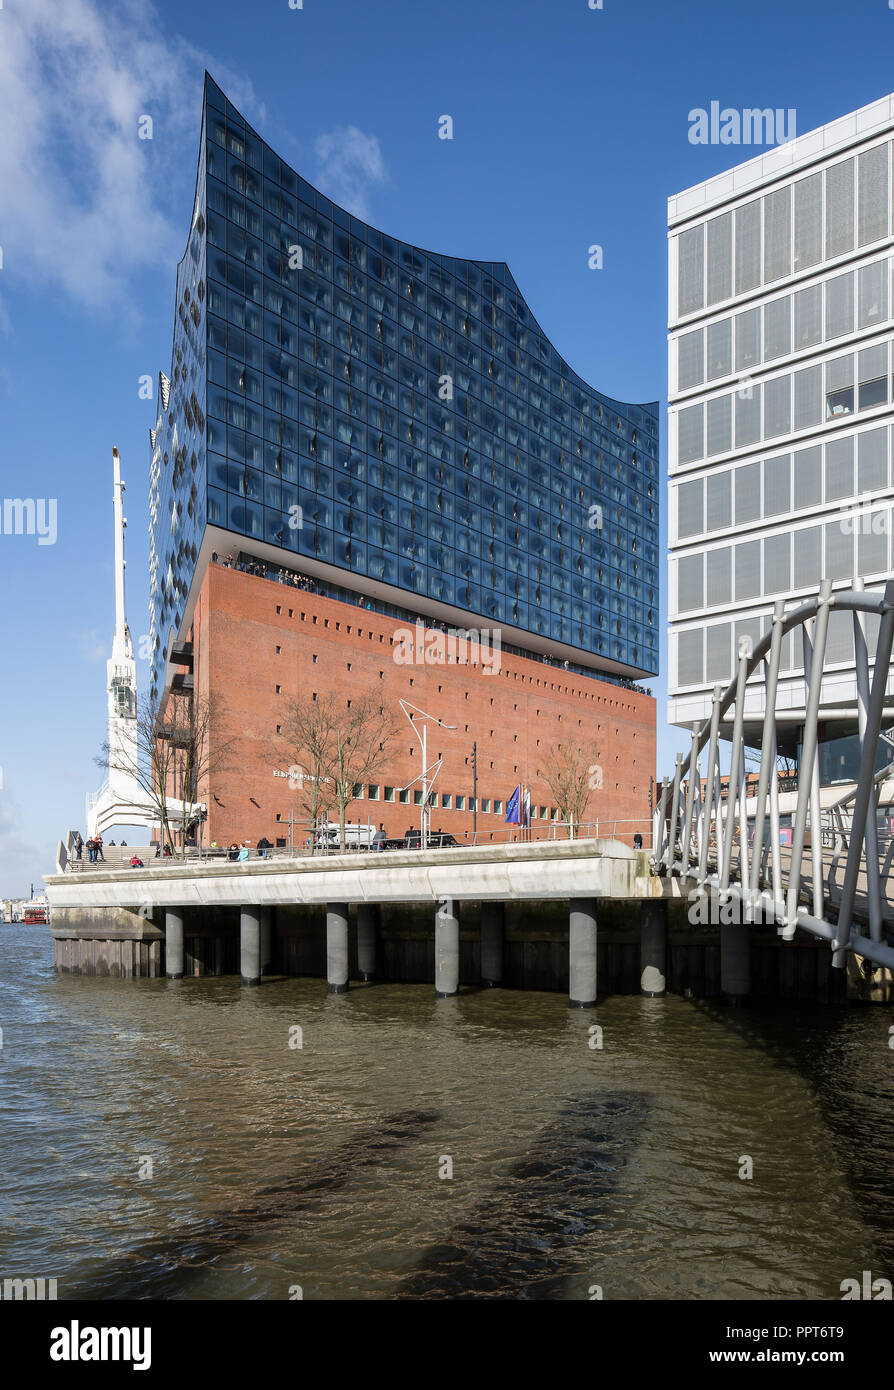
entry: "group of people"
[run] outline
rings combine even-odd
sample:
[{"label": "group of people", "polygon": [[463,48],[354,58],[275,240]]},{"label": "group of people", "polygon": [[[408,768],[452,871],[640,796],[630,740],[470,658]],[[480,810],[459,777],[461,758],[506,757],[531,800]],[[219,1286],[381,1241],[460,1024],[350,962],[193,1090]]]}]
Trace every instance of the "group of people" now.
[{"label": "group of people", "polygon": [[[228,845],[227,856],[230,861],[244,862],[250,858],[250,841],[244,841],[241,846],[237,841]],[[269,851],[273,848],[273,844],[266,836],[262,836],[257,843],[257,853],[259,857],[267,858]],[[216,848],[216,844],[212,842],[212,848]]]},{"label": "group of people", "polygon": [[[93,863],[100,861],[105,862],[105,857],[103,851],[103,840],[101,833],[84,841],[79,832],[76,832],[73,843],[76,859],[82,861],[84,848],[87,850],[88,862]],[[114,845],[116,841],[112,840],[110,846]]]},{"label": "group of people", "polygon": [[270,579],[306,591],[317,593],[323,592],[319,585],[310,577],[282,567],[276,569],[262,561],[242,558],[232,554],[221,558],[215,551],[212,556],[212,561],[226,568],[233,568],[256,576]]}]

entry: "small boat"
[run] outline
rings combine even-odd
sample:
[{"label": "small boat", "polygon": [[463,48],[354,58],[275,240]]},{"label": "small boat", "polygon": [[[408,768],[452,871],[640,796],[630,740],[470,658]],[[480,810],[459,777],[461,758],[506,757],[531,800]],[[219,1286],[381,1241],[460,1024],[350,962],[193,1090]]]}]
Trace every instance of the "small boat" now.
[{"label": "small boat", "polygon": [[44,925],[48,923],[48,908],[46,903],[32,901],[22,904],[20,921],[25,925]]}]

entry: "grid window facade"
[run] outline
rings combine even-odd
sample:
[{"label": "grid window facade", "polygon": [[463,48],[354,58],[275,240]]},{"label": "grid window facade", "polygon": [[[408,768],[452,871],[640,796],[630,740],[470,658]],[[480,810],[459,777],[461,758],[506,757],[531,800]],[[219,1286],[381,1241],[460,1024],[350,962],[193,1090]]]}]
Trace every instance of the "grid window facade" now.
[{"label": "grid window facade", "polygon": [[[710,713],[710,688],[732,676],[737,637],[767,632],[774,601],[797,602],[827,578],[841,588],[858,576],[875,589],[894,573],[892,548],[894,388],[894,275],[894,98],[886,98],[864,112],[790,143],[778,158],[772,152],[670,200],[669,470],[670,476],[669,590],[671,718],[685,725]],[[829,660],[846,664],[854,658],[844,626],[838,619]],[[796,678],[804,668],[800,644],[783,643],[783,671]],[[700,592],[705,596],[700,611],[692,607]]]},{"label": "grid window facade", "polygon": [[[172,399],[159,414],[153,441],[157,506],[152,528],[156,570],[151,590],[155,634],[179,628],[205,522],[241,538],[318,562],[414,595],[417,603],[443,602],[489,622],[513,626],[637,672],[657,670],[658,462],[657,406],[623,404],[598,393],[568,367],[535,321],[505,265],[438,256],[387,236],[340,209],[299,177],[257,135],[208,77],[191,245],[179,271]],[[180,352],[201,411],[184,394]],[[185,448],[196,464],[172,476]],[[195,482],[194,514],[183,520]],[[164,656],[156,643],[155,684]]]}]

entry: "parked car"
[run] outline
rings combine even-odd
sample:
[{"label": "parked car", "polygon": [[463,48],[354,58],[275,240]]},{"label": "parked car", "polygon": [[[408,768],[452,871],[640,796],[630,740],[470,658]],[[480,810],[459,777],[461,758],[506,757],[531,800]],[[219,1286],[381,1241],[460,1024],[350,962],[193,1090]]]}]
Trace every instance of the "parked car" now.
[{"label": "parked car", "polygon": [[[458,847],[458,843],[453,835],[443,832],[428,832],[428,848],[449,848]],[[419,849],[421,845],[421,831],[417,829],[411,829],[406,832],[404,847],[408,849]]]}]

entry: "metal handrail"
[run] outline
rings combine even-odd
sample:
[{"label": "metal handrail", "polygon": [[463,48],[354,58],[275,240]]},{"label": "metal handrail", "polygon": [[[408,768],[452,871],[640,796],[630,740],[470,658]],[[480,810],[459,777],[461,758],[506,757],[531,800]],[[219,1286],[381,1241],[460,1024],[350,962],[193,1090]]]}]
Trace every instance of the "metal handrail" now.
[{"label": "metal handrail", "polygon": [[[736,674],[725,689],[715,686],[710,718],[693,726],[688,771],[684,777],[681,754],[677,754],[669,822],[664,826],[669,782],[664,779],[652,861],[655,872],[675,875],[746,907],[760,905],[764,917],[775,921],[781,937],[789,941],[800,928],[830,943],[835,967],[842,968],[849,952],[863,955],[877,965],[894,969],[894,945],[884,941],[882,888],[894,858],[893,838],[882,861],[878,846],[877,793],[879,785],[894,773],[894,764],[875,769],[894,639],[894,581],[888,581],[882,594],[866,592],[858,579],[850,589],[833,593],[831,581],[824,580],[817,594],[786,613],[784,600],[775,605],[770,629],[754,646],[747,636],[739,641]],[[860,765],[856,785],[823,810],[820,804],[818,740],[823,670],[831,610],[851,611],[853,617]],[[802,634],[806,696],[804,731],[787,875],[783,875],[779,828],[779,777],[776,762],[776,702],[783,636],[800,627]],[[763,663],[766,689],[760,771],[756,796],[751,856],[744,759],[747,681]],[[728,711],[732,710],[732,742],[726,799],[722,798],[718,730]],[[864,873],[868,937],[854,923],[858,879]],[[869,613],[881,617],[871,673],[865,619]],[[701,783],[699,758],[708,745],[704,808],[696,809]],[[823,832],[833,835],[832,865],[824,883]],[[809,826],[810,869],[806,878],[802,871]],[[709,848],[712,837],[716,846],[716,870],[710,873]],[[834,877],[843,858],[846,863],[840,891]],[[845,823],[844,808],[851,808],[849,828]],[[769,843],[765,844],[764,830],[769,817]],[[806,885],[809,907],[802,903]],[[737,864],[732,849],[738,842]]]}]

